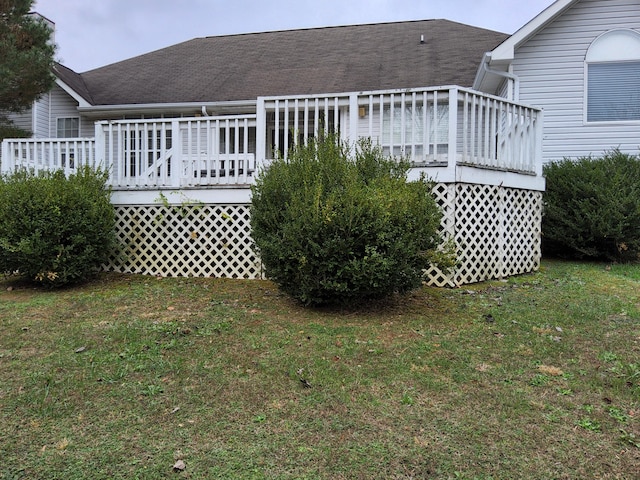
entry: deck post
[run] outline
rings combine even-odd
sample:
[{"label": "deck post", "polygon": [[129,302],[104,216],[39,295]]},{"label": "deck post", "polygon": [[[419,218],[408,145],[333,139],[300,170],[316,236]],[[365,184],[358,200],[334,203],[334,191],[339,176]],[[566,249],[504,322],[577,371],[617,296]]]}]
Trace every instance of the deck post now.
[{"label": "deck post", "polygon": [[358,139],[358,124],[359,116],[358,97],[358,93],[351,93],[349,96],[349,122],[348,143],[350,146],[356,143]]},{"label": "deck post", "polygon": [[266,110],[264,97],[258,97],[256,107],[256,175],[265,167],[266,153],[267,132],[266,117]]},{"label": "deck post", "polygon": [[[173,188],[179,189],[181,186],[183,173],[186,176],[183,154],[183,140],[179,133],[181,132],[179,119],[175,119],[171,121],[172,137],[172,147],[173,153],[170,159],[169,170],[166,172],[171,176],[170,183]],[[166,145],[162,144],[162,149],[163,155],[166,155],[165,151]]]},{"label": "deck post", "polygon": [[4,173],[9,172],[13,170],[12,165],[14,162],[10,162],[9,149],[9,143],[6,139],[1,142],[2,148],[0,155],[0,173]]},{"label": "deck post", "polygon": [[543,138],[544,114],[544,110],[541,110],[531,113],[536,115],[535,126],[534,143],[535,147],[534,156],[534,170],[537,177],[543,177],[543,154],[542,150]]},{"label": "deck post", "polygon": [[448,111],[449,115],[448,122],[448,169],[451,171],[455,171],[457,162],[457,140],[458,108],[458,88],[451,88],[449,91],[449,107]]},{"label": "deck post", "polygon": [[94,127],[95,132],[94,133],[94,163],[93,167],[98,168],[98,167],[110,170],[110,176],[113,175],[113,169],[112,165],[108,165],[106,161],[106,146],[105,135],[103,125],[104,122],[95,122]]}]

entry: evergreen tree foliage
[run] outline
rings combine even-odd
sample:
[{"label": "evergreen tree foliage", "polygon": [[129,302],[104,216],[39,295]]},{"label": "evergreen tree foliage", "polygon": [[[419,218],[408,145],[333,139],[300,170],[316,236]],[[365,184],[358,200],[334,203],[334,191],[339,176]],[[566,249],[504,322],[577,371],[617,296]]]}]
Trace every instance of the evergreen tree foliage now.
[{"label": "evergreen tree foliage", "polygon": [[52,70],[54,63],[55,46],[50,42],[52,31],[44,21],[35,15],[29,15],[34,0],[0,0],[0,136],[15,133],[7,114],[21,112],[30,107],[34,101],[52,88],[55,80]]}]

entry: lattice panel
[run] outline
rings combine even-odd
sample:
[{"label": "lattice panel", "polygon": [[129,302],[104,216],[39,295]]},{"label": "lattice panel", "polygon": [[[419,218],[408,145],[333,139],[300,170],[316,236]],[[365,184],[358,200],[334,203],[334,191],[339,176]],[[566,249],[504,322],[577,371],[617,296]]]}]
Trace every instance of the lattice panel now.
[{"label": "lattice panel", "polygon": [[446,238],[454,238],[458,253],[458,264],[454,272],[443,272],[434,267],[427,271],[427,284],[434,286],[457,286],[529,272],[539,268],[541,254],[540,247],[542,204],[542,193],[494,186],[463,184],[437,184],[434,189],[434,194],[443,211],[443,217],[441,227]]},{"label": "lattice panel", "polygon": [[542,192],[512,189],[505,189],[503,204],[503,265],[502,276],[504,277],[533,271],[539,269],[541,253]]},{"label": "lattice panel", "polygon": [[[455,235],[455,202],[456,196],[455,194],[456,188],[454,184],[449,184],[439,183],[434,186],[432,192],[437,203],[441,208],[443,215],[440,227],[440,232],[445,239],[452,239]],[[452,272],[445,272],[434,266],[426,270],[426,283],[431,286],[444,287],[455,286]]]},{"label": "lattice panel", "polygon": [[251,248],[249,205],[190,205],[177,207],[155,206],[116,206],[116,233],[121,249],[103,267],[107,270],[129,273],[168,276],[191,276],[245,278],[261,278],[262,273],[259,260]]},{"label": "lattice panel", "polygon": [[460,253],[459,262],[454,281],[458,285],[476,282],[492,278],[500,278],[502,269],[501,248],[501,220],[500,215],[501,191],[499,187],[483,185],[456,184],[456,230],[455,239]]}]

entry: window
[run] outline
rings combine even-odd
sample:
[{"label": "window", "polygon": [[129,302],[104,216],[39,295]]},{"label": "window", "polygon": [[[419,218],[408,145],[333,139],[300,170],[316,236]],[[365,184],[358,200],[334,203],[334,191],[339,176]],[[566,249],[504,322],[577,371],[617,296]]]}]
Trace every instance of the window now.
[{"label": "window", "polygon": [[606,33],[595,40],[589,48],[586,57],[587,82],[586,95],[587,122],[621,121],[640,120],[640,34],[630,30],[615,30]]},{"label": "window", "polygon": [[79,118],[75,117],[76,118],[57,118],[57,138],[75,138],[79,137]]}]

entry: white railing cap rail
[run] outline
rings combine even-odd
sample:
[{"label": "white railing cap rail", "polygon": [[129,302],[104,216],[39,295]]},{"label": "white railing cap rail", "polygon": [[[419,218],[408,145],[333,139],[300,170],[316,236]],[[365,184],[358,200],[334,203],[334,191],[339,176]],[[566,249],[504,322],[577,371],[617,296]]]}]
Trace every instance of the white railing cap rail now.
[{"label": "white railing cap rail", "polygon": [[79,137],[57,138],[50,137],[46,138],[36,137],[38,138],[7,138],[3,140],[9,143],[71,143],[90,142],[94,142],[94,137]]},{"label": "white railing cap rail", "polygon": [[368,91],[339,92],[314,94],[281,95],[257,97],[270,107],[275,101],[296,100],[335,99],[339,99],[340,106],[344,106],[348,105],[349,98],[354,95],[359,97],[387,95],[397,95],[419,93],[448,93],[455,90],[459,93],[465,93],[480,97],[498,101],[504,104],[508,104],[537,111],[543,110],[538,107],[517,102],[495,95],[489,94],[475,90],[471,88],[452,85],[446,85],[442,86],[418,87],[395,89],[391,89]]},{"label": "white railing cap rail", "polygon": [[498,101],[502,103],[533,110],[536,111],[542,111],[542,108],[531,105],[525,104],[504,98],[499,96],[486,93],[475,90],[471,88],[463,87],[456,87],[459,93],[467,93],[486,98]]}]

